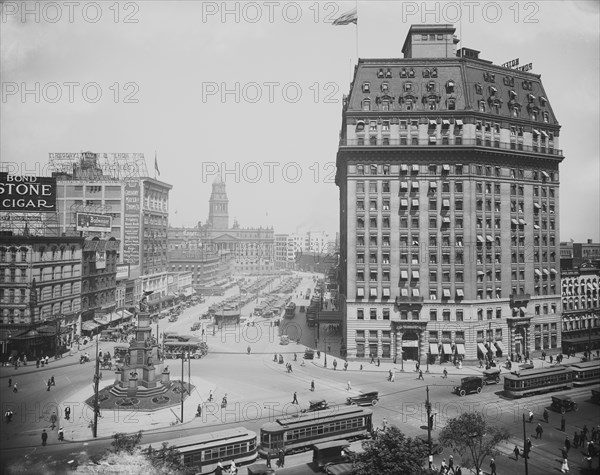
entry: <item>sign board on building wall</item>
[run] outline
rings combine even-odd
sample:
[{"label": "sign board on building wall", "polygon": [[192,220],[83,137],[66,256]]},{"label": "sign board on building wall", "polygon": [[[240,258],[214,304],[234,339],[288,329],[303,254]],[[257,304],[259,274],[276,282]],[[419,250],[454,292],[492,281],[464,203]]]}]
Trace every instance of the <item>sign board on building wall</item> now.
[{"label": "sign board on building wall", "polygon": [[121,280],[125,280],[129,278],[130,270],[130,264],[117,264],[116,267],[116,279],[117,281]]},{"label": "sign board on building wall", "polygon": [[111,216],[106,215],[83,213],[77,213],[76,218],[77,223],[76,226],[77,231],[111,232],[112,226],[112,220]]},{"label": "sign board on building wall", "polygon": [[0,172],[0,202],[2,211],[35,212],[56,212],[56,191],[57,187],[55,178],[49,177],[25,176],[9,174],[5,172]]},{"label": "sign board on building wall", "polygon": [[141,196],[140,182],[133,180],[125,182],[124,193],[124,238],[123,261],[132,265],[139,265],[140,245],[140,226]]}]

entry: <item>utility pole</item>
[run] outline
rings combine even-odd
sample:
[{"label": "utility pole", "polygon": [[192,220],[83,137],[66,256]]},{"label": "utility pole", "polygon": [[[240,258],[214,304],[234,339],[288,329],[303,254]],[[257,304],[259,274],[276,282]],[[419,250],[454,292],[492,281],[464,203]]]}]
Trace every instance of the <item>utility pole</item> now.
[{"label": "utility pole", "polygon": [[428,447],[428,461],[429,467],[431,470],[433,459],[432,451],[431,430],[431,404],[429,400],[429,388],[430,387],[426,386],[426,399],[427,421]]},{"label": "utility pole", "polygon": [[183,423],[184,409],[184,390],[185,392],[184,383],[184,366],[185,352],[182,351],[181,356],[182,365],[181,368],[181,417],[180,422]]},{"label": "utility pole", "polygon": [[526,427],[526,417],[524,412],[522,416],[523,420],[523,424],[524,450],[523,456],[525,463],[525,475],[528,475],[528,455],[527,450],[528,450],[527,446]]},{"label": "utility pole", "polygon": [[98,335],[96,335],[96,358],[95,363],[94,386],[94,414],[93,433],[93,437],[96,438],[97,436],[98,419],[99,409],[99,378],[100,380],[99,371],[99,360]]}]

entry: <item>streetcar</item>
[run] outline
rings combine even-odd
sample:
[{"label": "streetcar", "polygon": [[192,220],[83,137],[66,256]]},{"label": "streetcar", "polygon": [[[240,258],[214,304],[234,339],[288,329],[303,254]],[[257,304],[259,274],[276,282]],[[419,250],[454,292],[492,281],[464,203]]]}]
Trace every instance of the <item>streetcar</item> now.
[{"label": "streetcar", "polygon": [[370,437],[372,430],[372,410],[357,406],[336,406],[328,409],[277,419],[273,422],[268,422],[261,426],[259,455],[266,457],[267,451],[273,455],[281,449],[287,454],[300,452],[310,449],[314,444],[344,439],[349,440]]},{"label": "streetcar", "polygon": [[166,359],[177,358],[181,358],[182,353],[196,359],[200,359],[208,353],[208,346],[205,342],[194,340],[186,342],[174,341],[167,341],[163,344],[164,358]]},{"label": "streetcar", "polygon": [[284,317],[290,319],[294,318],[295,317],[295,313],[296,305],[294,302],[289,302],[285,307],[285,312]]},{"label": "streetcar", "polygon": [[573,386],[581,386],[591,384],[600,383],[600,361],[596,360],[597,361],[590,361],[568,365],[573,371]]},{"label": "streetcar", "polygon": [[[235,461],[236,466],[253,463],[257,457],[257,433],[242,427],[173,439],[170,445],[180,452],[185,466],[194,467],[199,474],[209,474],[215,472],[219,459],[225,468]],[[162,444],[154,447],[150,444],[141,445],[142,451],[146,452],[162,449]]]},{"label": "streetcar", "polygon": [[504,394],[509,397],[520,397],[563,389],[570,389],[573,385],[573,370],[566,366],[555,366],[547,368],[529,369],[504,375]]}]

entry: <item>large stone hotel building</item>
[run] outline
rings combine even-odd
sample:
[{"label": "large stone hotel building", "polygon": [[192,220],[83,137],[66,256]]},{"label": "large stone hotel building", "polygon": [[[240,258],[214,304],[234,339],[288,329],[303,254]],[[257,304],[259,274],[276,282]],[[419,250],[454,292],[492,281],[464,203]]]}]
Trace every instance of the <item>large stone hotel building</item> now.
[{"label": "large stone hotel building", "polygon": [[404,44],[402,59],[359,59],[349,94],[344,100],[336,182],[340,190],[341,300],[345,302],[347,358],[378,357],[423,360],[428,356],[445,361],[462,354],[466,359],[559,352],[561,347],[561,284],[559,272],[559,165],[563,158],[559,145],[559,127],[539,75],[495,65],[479,57],[479,51],[463,48],[458,50],[453,25],[412,25]]}]

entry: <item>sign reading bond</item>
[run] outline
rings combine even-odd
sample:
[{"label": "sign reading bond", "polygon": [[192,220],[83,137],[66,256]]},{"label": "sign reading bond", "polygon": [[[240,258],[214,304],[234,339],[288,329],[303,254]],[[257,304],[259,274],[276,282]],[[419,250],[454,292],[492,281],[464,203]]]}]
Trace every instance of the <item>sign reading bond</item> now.
[{"label": "sign reading bond", "polygon": [[12,175],[4,172],[0,172],[0,201],[2,211],[35,212],[56,212],[56,178],[44,177]]},{"label": "sign reading bond", "polygon": [[77,213],[77,225],[76,227],[77,231],[111,232],[111,216],[106,215],[83,213]]}]

